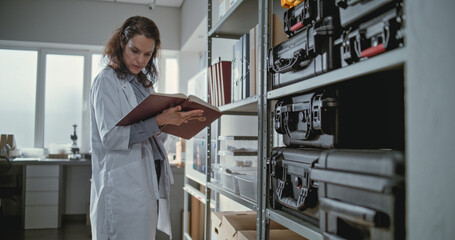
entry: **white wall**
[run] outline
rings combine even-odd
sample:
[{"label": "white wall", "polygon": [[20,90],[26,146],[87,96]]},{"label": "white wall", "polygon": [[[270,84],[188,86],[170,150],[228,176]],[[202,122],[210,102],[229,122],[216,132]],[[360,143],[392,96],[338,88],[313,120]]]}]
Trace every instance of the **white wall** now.
[{"label": "white wall", "polygon": [[207,16],[207,4],[208,4],[207,0],[185,0],[181,7],[181,17],[180,21],[181,27],[181,45],[182,47],[187,40],[191,37],[194,31],[205,17]]},{"label": "white wall", "polygon": [[455,49],[453,45],[455,37],[455,29],[453,25],[455,21],[455,0],[445,0],[429,1],[423,0],[406,1],[407,31],[407,47],[409,55],[406,66],[406,108],[407,192],[407,239],[453,239],[455,235],[455,186],[455,176],[454,172],[455,166],[454,150],[455,138],[455,98],[454,94],[455,88]]},{"label": "white wall", "polygon": [[179,60],[179,78],[180,82],[179,85],[179,89],[181,93],[187,94],[187,90],[188,80],[199,72],[203,68],[200,68],[200,53],[196,52],[180,52],[178,60]]},{"label": "white wall", "polygon": [[113,30],[121,25],[129,16],[140,15],[148,17],[155,21],[160,30],[163,49],[180,50],[180,9],[167,7],[155,7],[152,11],[145,5],[108,2],[98,1],[76,0],[0,0],[0,40],[5,40],[78,44],[104,46],[111,35]]}]

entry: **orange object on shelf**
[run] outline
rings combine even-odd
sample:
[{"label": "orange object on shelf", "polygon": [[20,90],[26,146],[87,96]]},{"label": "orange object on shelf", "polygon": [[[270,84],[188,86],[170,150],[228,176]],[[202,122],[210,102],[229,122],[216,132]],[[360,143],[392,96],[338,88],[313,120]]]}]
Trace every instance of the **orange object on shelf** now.
[{"label": "orange object on shelf", "polygon": [[300,3],[304,1],[302,0],[281,0],[281,6],[287,8],[285,9],[289,9],[300,4]]}]

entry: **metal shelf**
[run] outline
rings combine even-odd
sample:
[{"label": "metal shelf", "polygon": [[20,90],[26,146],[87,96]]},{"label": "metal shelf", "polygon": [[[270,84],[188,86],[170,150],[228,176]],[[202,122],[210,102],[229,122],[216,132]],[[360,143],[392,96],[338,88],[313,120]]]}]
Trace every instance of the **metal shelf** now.
[{"label": "metal shelf", "polygon": [[203,186],[207,185],[206,184],[206,182],[204,178],[204,173],[202,173],[194,169],[190,168],[185,168],[186,174],[185,172],[185,177]]},{"label": "metal shelf", "polygon": [[403,66],[406,60],[406,49],[404,46],[403,48],[395,49],[372,58],[353,64],[349,66],[332,71],[309,79],[303,80],[294,84],[276,89],[268,92],[267,95],[267,99],[276,99],[284,96],[301,93],[307,91],[357,77],[376,72],[399,68]]},{"label": "metal shelf", "polygon": [[288,213],[278,210],[266,209],[266,216],[270,219],[280,224],[302,236],[311,240],[322,240],[323,238],[318,226],[314,226],[313,224],[306,222]]},{"label": "metal shelf", "polygon": [[209,29],[208,36],[211,37],[239,38],[257,24],[258,20],[258,0],[237,0],[235,3],[228,11],[216,24],[212,29]]},{"label": "metal shelf", "polygon": [[[206,204],[206,195],[190,185],[186,184],[185,185],[183,188],[184,191],[191,195],[195,198],[202,202],[204,204]],[[216,208],[212,200],[210,208]]]},{"label": "metal shelf", "polygon": [[256,203],[250,200],[240,196],[236,194],[226,190],[223,187],[216,183],[209,183],[208,182],[207,187],[214,191],[219,193],[244,206],[251,209],[252,210],[257,211],[257,207]]},{"label": "metal shelf", "polygon": [[195,188],[190,185],[186,184],[183,188],[183,190],[187,192],[188,194],[192,195],[192,196],[200,201],[205,204],[206,200],[205,194],[201,192]]},{"label": "metal shelf", "polygon": [[238,115],[257,115],[258,109],[258,99],[259,99],[258,95],[255,95],[239,101],[235,102],[219,107],[219,108],[223,114]]}]

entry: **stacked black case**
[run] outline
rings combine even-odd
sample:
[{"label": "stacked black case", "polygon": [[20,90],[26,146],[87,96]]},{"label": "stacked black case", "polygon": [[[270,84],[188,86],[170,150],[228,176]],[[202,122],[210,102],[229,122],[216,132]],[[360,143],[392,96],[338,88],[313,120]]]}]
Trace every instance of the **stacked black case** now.
[{"label": "stacked black case", "polygon": [[325,239],[404,239],[405,234],[404,217],[404,161],[402,153],[397,151],[377,150],[347,150],[333,149],[322,152],[317,165],[311,172],[312,179],[318,182],[318,188],[320,215],[320,226]]},{"label": "stacked black case", "polygon": [[[275,132],[283,135],[284,147],[273,148],[267,160],[268,172],[270,179],[270,204],[273,209],[284,211],[320,227],[324,239],[405,239],[404,222],[404,100],[403,69],[387,69],[299,94],[280,98],[276,103],[273,116]],[[375,56],[403,45],[402,1],[394,0],[308,0],[284,13],[284,29],[289,39],[270,49],[268,57],[268,70],[272,75],[272,90]]]},{"label": "stacked black case", "polygon": [[275,130],[283,136],[284,144],[290,147],[346,148],[376,149],[381,148],[387,148],[400,150],[404,148],[404,101],[403,97],[404,89],[401,79],[403,75],[402,71],[397,70],[368,75],[355,80],[337,84],[304,94],[282,98],[275,104],[274,124]]},{"label": "stacked black case", "polygon": [[311,169],[313,169],[319,158],[321,151],[317,149],[309,149],[309,150],[289,148],[274,148],[269,158],[272,194],[271,192],[272,208],[283,210],[302,218],[316,225],[317,225],[319,216],[317,205],[318,205],[317,184],[311,178]]},{"label": "stacked black case", "polygon": [[310,0],[303,2],[299,5],[286,11],[284,19],[286,33],[290,39],[270,49],[268,55],[268,71],[273,74],[273,79],[272,86],[274,89],[294,83],[335,69],[340,67],[339,52],[334,50],[334,41],[338,37],[339,21],[338,12],[335,11],[335,5],[333,0],[326,1],[320,0]]},{"label": "stacked black case", "polygon": [[398,47],[403,46],[404,42],[403,9],[401,1],[393,0],[337,0],[336,4],[339,6],[340,16],[340,21],[342,28],[341,36],[335,42],[335,48],[339,50],[341,57],[341,65],[344,66],[375,56]]}]

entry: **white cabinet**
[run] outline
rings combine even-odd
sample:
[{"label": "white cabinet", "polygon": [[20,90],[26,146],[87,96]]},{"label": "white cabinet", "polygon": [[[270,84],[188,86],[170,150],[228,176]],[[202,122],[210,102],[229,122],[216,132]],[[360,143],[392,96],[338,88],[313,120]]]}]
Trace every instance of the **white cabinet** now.
[{"label": "white cabinet", "polygon": [[34,229],[59,228],[59,200],[60,174],[60,165],[26,165],[25,206],[24,229]]}]

